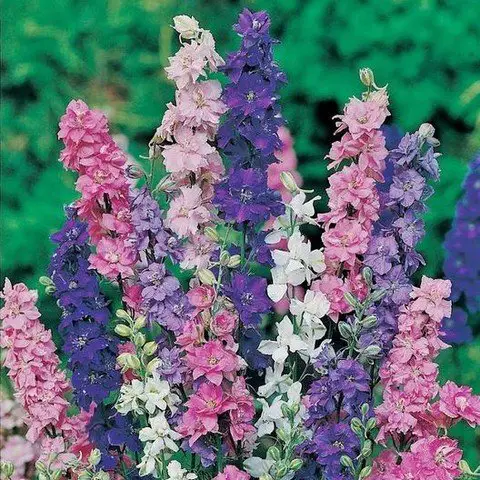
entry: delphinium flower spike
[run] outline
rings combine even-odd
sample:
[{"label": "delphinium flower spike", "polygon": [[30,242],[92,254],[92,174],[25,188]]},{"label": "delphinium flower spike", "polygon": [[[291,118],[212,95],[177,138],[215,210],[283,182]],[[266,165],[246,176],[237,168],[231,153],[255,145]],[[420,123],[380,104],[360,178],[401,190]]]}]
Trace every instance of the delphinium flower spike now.
[{"label": "delphinium flower spike", "polygon": [[378,219],[380,205],[377,184],[383,181],[387,153],[384,136],[381,130],[383,123],[390,114],[388,110],[388,97],[386,88],[376,88],[371,71],[367,83],[368,89],[360,99],[353,97],[346,105],[342,115],[338,115],[337,132],[346,131],[339,141],[334,142],[328,156],[331,160],[328,169],[336,167],[349,159],[354,160],[329,177],[328,200],[329,212],[319,215],[318,219],[323,222],[325,231],[322,236],[327,269],[321,280],[313,286],[327,295],[331,303],[330,317],[337,321],[339,314],[352,312],[353,306],[345,299],[345,293],[349,293],[363,299],[366,293],[366,285],[361,273],[361,257],[367,250],[372,234],[372,223]]},{"label": "delphinium flower spike", "polygon": [[[116,447],[100,439],[96,433],[98,421],[105,415],[107,410],[102,403],[111,393],[119,390],[121,383],[121,374],[116,365],[118,349],[118,340],[108,332],[107,326],[111,315],[107,306],[108,302],[101,292],[98,278],[94,270],[90,269],[88,260],[91,253],[87,224],[78,219],[75,207],[66,207],[67,219],[61,230],[52,236],[52,240],[58,245],[52,257],[49,269],[50,278],[41,279],[49,293],[57,299],[57,303],[63,312],[59,330],[64,342],[63,349],[68,358],[68,366],[72,373],[73,401],[86,412],[94,405],[94,416],[89,425],[89,433],[91,440],[102,455],[97,467],[112,470],[122,458],[121,452],[122,442]],[[124,419],[126,431],[132,427],[132,418]],[[131,447],[136,442],[130,442]],[[103,420],[108,423],[108,419]]]},{"label": "delphinium flower spike", "polygon": [[4,364],[9,370],[9,375],[18,398],[26,414],[25,421],[28,427],[27,440],[38,443],[40,451],[40,461],[53,470],[66,471],[70,460],[80,453],[86,458],[92,448],[87,436],[87,424],[91,416],[91,412],[83,412],[75,416],[69,417],[67,411],[69,404],[65,396],[71,388],[64,373],[59,367],[60,362],[55,352],[55,347],[50,334],[40,321],[40,313],[36,306],[38,296],[36,291],[30,290],[22,283],[13,285],[7,278],[3,291],[0,295],[4,300],[4,305],[0,310],[0,317],[2,324],[1,347],[6,349]]},{"label": "delphinium flower spike", "polygon": [[79,175],[75,187],[81,194],[81,198],[76,202],[79,218],[87,222],[89,235],[96,250],[89,258],[90,264],[102,275],[111,280],[118,280],[122,288],[126,288],[125,280],[133,274],[133,267],[137,258],[135,250],[130,239],[132,230],[130,206],[130,185],[127,176],[126,156],[115,143],[108,131],[107,117],[100,111],[91,109],[81,100],[71,101],[61,119],[58,137],[63,140],[65,147],[61,153],[60,160],[66,168],[76,171]]},{"label": "delphinium flower spike", "polygon": [[369,313],[376,315],[377,322],[372,328],[363,330],[360,343],[365,346],[373,344],[380,346],[384,355],[391,346],[391,341],[397,330],[397,320],[399,308],[407,303],[412,289],[412,276],[424,261],[422,256],[414,249],[424,234],[424,224],[421,216],[426,210],[425,201],[434,192],[428,181],[439,179],[439,168],[436,158],[440,155],[434,152],[434,147],[439,143],[434,137],[434,128],[428,124],[423,124],[416,133],[404,135],[397,147],[390,152],[387,161],[392,174],[380,188],[381,207],[379,220],[375,223],[373,236],[364,258],[364,264],[371,268],[374,288],[385,290],[385,295]]},{"label": "delphinium flower spike", "polygon": [[382,480],[416,478],[449,480],[459,478],[462,473],[462,453],[457,441],[448,438],[448,428],[463,419],[472,427],[480,424],[480,397],[473,395],[470,388],[457,386],[451,381],[442,386],[437,383],[438,367],[434,360],[441,350],[448,347],[439,337],[442,319],[451,315],[451,302],[447,300],[451,287],[450,280],[435,280],[424,276],[419,288],[414,287],[408,304],[401,307],[398,319],[398,332],[393,341],[393,345],[380,372],[383,389],[383,402],[375,411],[380,430],[376,440],[385,446],[389,439],[394,447],[383,451],[375,462],[369,480]]},{"label": "delphinium flower spike", "polygon": [[453,309],[451,319],[446,319],[442,329],[446,333],[445,340],[450,343],[462,343],[470,341],[472,337],[472,328],[467,322],[468,317],[472,322],[472,326],[476,328],[480,325],[480,222],[480,154],[472,160],[464,185],[464,193],[456,208],[456,213],[451,230],[447,233],[444,245],[445,253],[444,271],[446,275],[452,282],[452,299],[456,304]]}]

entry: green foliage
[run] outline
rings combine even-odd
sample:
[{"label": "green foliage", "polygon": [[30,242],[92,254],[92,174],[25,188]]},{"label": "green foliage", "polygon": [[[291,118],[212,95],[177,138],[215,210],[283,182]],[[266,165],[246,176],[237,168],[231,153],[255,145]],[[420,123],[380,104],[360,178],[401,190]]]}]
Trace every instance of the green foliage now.
[{"label": "green foliage", "polygon": [[[284,114],[292,131],[307,187],[316,187],[324,197],[327,172],[323,158],[332,139],[334,124],[331,118],[351,95],[360,93],[357,69],[366,65],[374,70],[378,85],[389,83],[393,116],[391,121],[404,130],[414,130],[422,122],[429,121],[437,127],[437,135],[442,141],[442,179],[429,203],[430,209],[426,216],[427,236],[421,246],[428,263],[425,273],[441,275],[443,237],[450,224],[468,160],[480,146],[480,72],[478,0],[251,0],[82,0],[9,0],[3,4],[2,41],[2,107],[0,111],[3,137],[2,204],[2,273],[36,288],[38,276],[44,274],[52,248],[48,238],[63,222],[62,205],[76,198],[72,176],[64,171],[57,161],[60,148],[56,135],[58,121],[70,99],[82,97],[89,105],[108,111],[113,133],[122,133],[130,140],[129,151],[135,156],[146,153],[147,143],[174,93],[162,70],[176,43],[170,26],[172,15],[182,13],[193,14],[215,35],[221,54],[235,49],[239,42],[230,28],[242,7],[269,9],[272,15],[273,31],[282,41],[277,50],[277,59],[291,80],[283,93]],[[58,311],[51,300],[42,296],[41,307],[49,323],[58,319]],[[471,349],[460,350],[460,370],[469,371]],[[473,461],[473,445],[466,456]]]}]

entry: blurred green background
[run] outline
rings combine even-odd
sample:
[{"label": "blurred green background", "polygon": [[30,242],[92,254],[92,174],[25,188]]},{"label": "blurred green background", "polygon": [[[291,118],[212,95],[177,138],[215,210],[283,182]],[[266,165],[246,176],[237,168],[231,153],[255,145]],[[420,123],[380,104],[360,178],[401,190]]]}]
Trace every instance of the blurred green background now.
[{"label": "blurred green background", "polygon": [[[468,162],[480,148],[480,29],[478,0],[160,0],[5,0],[3,4],[2,41],[2,244],[2,274],[38,289],[38,277],[44,273],[52,248],[48,238],[63,222],[62,205],[76,198],[72,176],[64,171],[57,160],[60,148],[56,135],[58,120],[71,98],[83,98],[89,105],[105,110],[110,118],[112,131],[128,138],[128,151],[135,157],[147,153],[147,144],[173,96],[173,86],[165,77],[162,69],[177,46],[170,24],[174,15],[182,13],[196,16],[204,28],[210,29],[216,38],[219,52],[223,54],[238,47],[238,40],[231,27],[242,8],[266,9],[272,14],[273,34],[282,41],[277,47],[277,60],[290,78],[282,98],[283,110],[293,136],[305,184],[322,192],[326,185],[325,156],[334,130],[332,118],[350,96],[361,92],[357,71],[365,65],[373,69],[379,85],[389,84],[392,116],[388,121],[403,130],[413,131],[423,122],[432,122],[442,143],[442,179],[429,203],[430,211],[426,214],[427,236],[421,247],[429,265],[421,273],[441,276],[443,256],[441,244],[450,224]],[[473,365],[480,362],[480,341],[451,350],[442,356],[443,375],[471,385],[480,393],[480,383]],[[467,460],[480,461],[473,433],[460,428],[454,433],[463,438]],[[59,313],[48,299],[42,298],[44,317],[51,326]]]}]

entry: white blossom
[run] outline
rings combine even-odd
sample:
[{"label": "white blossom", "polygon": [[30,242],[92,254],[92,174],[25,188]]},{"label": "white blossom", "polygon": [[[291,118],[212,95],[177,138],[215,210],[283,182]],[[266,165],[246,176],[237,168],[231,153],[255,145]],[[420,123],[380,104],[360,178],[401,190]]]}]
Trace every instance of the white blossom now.
[{"label": "white blossom", "polygon": [[244,461],[243,465],[245,469],[252,477],[257,478],[261,477],[263,475],[267,475],[272,467],[275,463],[274,459],[268,458],[264,459],[260,457],[250,457]]},{"label": "white blossom", "polygon": [[149,475],[154,474],[155,478],[159,478],[155,474],[156,470],[157,454],[154,454],[152,450],[152,443],[147,443],[144,448],[142,459],[138,465],[139,473],[140,476],[145,476]]},{"label": "white blossom", "polygon": [[180,463],[175,460],[171,460],[167,466],[167,470],[168,476],[167,480],[193,480],[198,478],[196,474],[192,473],[187,473],[187,470],[183,469]]},{"label": "white blossom", "polygon": [[321,320],[328,312],[330,308],[330,303],[324,293],[320,292],[315,292],[311,290],[308,290],[305,295],[303,301],[296,298],[292,298],[290,305],[290,312],[294,315],[301,318],[303,323],[309,325],[314,324],[323,325]]},{"label": "white blossom", "polygon": [[263,397],[268,398],[275,393],[285,393],[288,389],[292,382],[291,377],[287,374],[283,374],[284,365],[280,363],[275,363],[273,369],[271,367],[267,367],[265,377],[265,385],[260,386],[258,389],[258,394]]},{"label": "white blossom", "polygon": [[147,442],[151,443],[149,450],[150,455],[157,455],[164,450],[168,449],[175,452],[178,451],[178,447],[175,441],[180,439],[181,435],[170,428],[169,424],[163,413],[156,414],[156,416],[149,418],[149,426],[141,429],[139,433],[139,438],[143,443]]},{"label": "white blossom", "polygon": [[295,352],[308,349],[308,345],[296,334],[295,335],[293,325],[288,316],[285,316],[282,321],[277,324],[278,335],[276,341],[269,340],[265,340],[261,342],[258,348],[260,352],[271,356],[274,361],[278,363],[284,363],[288,356],[288,351]]},{"label": "white blossom", "polygon": [[142,381],[135,379],[134,378],[130,384],[123,384],[120,389],[120,395],[115,407],[120,414],[125,415],[130,412],[138,414],[142,414],[142,403],[141,398],[143,394],[144,390],[144,385]]},{"label": "white blossom", "polygon": [[141,397],[142,400],[145,404],[145,408],[149,414],[153,414],[156,410],[165,411],[168,406],[174,414],[176,410],[175,404],[178,403],[179,399],[176,395],[171,393],[169,382],[160,379],[158,375],[154,375],[153,377],[148,378],[145,384],[144,391]]},{"label": "white blossom", "polygon": [[304,191],[299,191],[291,200],[287,206],[292,210],[295,215],[299,219],[304,223],[316,224],[316,221],[312,219],[315,214],[314,202],[322,198],[317,195],[310,200],[306,202],[306,195]]},{"label": "white blossom", "polygon": [[259,401],[262,406],[262,412],[259,418],[255,424],[255,426],[257,429],[257,434],[259,438],[265,435],[271,434],[274,431],[275,425],[283,416],[281,409],[283,403],[282,396],[276,396],[271,405],[264,399],[260,397]]},{"label": "white blossom", "polygon": [[174,28],[183,38],[187,39],[191,39],[196,38],[200,30],[199,23],[194,17],[190,17],[186,15],[178,15],[173,18]]}]

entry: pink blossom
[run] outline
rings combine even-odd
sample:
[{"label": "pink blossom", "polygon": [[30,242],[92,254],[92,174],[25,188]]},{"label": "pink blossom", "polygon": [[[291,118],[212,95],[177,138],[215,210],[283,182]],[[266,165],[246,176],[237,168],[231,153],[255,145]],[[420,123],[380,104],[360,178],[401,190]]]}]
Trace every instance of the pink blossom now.
[{"label": "pink blossom", "polygon": [[190,127],[180,126],[175,129],[174,134],[176,142],[170,145],[166,145],[163,150],[164,164],[168,172],[175,173],[183,172],[185,174],[189,172],[197,172],[203,167],[207,167],[207,155],[214,153],[215,150],[208,142],[207,134],[201,131],[194,132]]},{"label": "pink blossom", "polygon": [[236,466],[229,465],[224,468],[223,472],[214,477],[213,480],[250,480],[251,476],[247,473],[238,469]]},{"label": "pink blossom", "polygon": [[345,262],[349,265],[353,266],[356,260],[356,255],[364,253],[368,247],[369,233],[357,221],[344,219],[322,235],[322,239],[325,246],[325,256],[331,261]]},{"label": "pink blossom", "polygon": [[182,418],[181,424],[178,430],[182,435],[191,436],[189,442],[191,446],[201,436],[209,432],[218,432],[218,416],[232,408],[234,404],[230,398],[224,396],[222,387],[206,382],[200,386],[198,390],[185,404],[189,408]]},{"label": "pink blossom", "polygon": [[213,303],[215,299],[216,295],[215,289],[213,287],[205,285],[200,285],[188,291],[187,296],[189,301],[191,305],[195,307],[195,312],[191,315],[195,316],[200,312],[209,308]]},{"label": "pink blossom", "polygon": [[386,107],[379,102],[370,100],[362,101],[353,97],[345,107],[344,114],[340,116],[342,122],[348,129],[353,138],[357,138],[363,134],[368,133],[381,127],[389,113]]},{"label": "pink blossom", "polygon": [[182,269],[188,270],[194,268],[200,269],[208,267],[211,255],[216,245],[204,235],[200,234],[195,236],[191,241],[188,241],[184,248],[184,254],[183,259],[180,265]]},{"label": "pink blossom", "polygon": [[218,337],[221,338],[232,334],[233,331],[236,327],[238,319],[238,316],[232,312],[228,310],[223,309],[216,313],[213,317],[210,324],[211,331]]},{"label": "pink blossom", "polygon": [[178,235],[182,237],[196,234],[200,225],[206,223],[210,220],[210,213],[207,208],[203,205],[202,195],[202,191],[199,186],[195,185],[189,187],[181,187],[179,195],[173,199],[167,214],[166,222],[167,226],[173,230]]},{"label": "pink blossom", "polygon": [[238,359],[236,354],[226,349],[220,340],[211,340],[200,347],[194,348],[187,353],[186,358],[186,363],[192,370],[194,380],[204,377],[216,385],[220,385],[224,377],[233,381],[233,374],[238,368],[239,364]]},{"label": "pink blossom", "polygon": [[453,420],[457,420],[462,419],[468,422],[469,425],[473,427],[480,425],[480,396],[473,395],[471,387],[462,386],[458,386],[449,380],[440,390],[439,411]]},{"label": "pink blossom", "polygon": [[362,135],[358,140],[360,144],[360,151],[358,159],[358,164],[361,169],[376,180],[382,182],[384,181],[383,172],[385,169],[385,160],[388,154],[388,151],[385,146],[385,137],[380,130],[375,130],[367,134]]},{"label": "pink blossom", "polygon": [[187,351],[191,351],[196,347],[202,344],[204,340],[204,327],[201,321],[197,321],[194,319],[186,322],[184,326],[183,331],[181,335],[177,336],[176,343]]},{"label": "pink blossom", "polygon": [[98,243],[96,253],[92,254],[89,259],[91,266],[101,274],[111,279],[115,279],[119,275],[127,277],[133,275],[133,266],[136,261],[136,254],[134,250],[131,246],[126,244],[124,239],[117,237],[103,237]]},{"label": "pink blossom", "polygon": [[33,321],[39,318],[40,314],[35,306],[38,296],[37,291],[29,291],[25,284],[21,283],[13,286],[8,278],[5,281],[4,292],[0,294],[0,298],[5,299],[5,304],[0,313],[0,319],[3,320],[3,328],[12,327],[16,329],[22,329],[29,321]]},{"label": "pink blossom", "polygon": [[361,145],[360,141],[356,138],[352,137],[351,133],[346,132],[341,138],[340,140],[333,143],[328,156],[332,160],[329,164],[327,168],[329,169],[334,168],[341,163],[341,161],[347,158],[352,158],[356,156],[360,153],[361,149]]},{"label": "pink blossom", "polygon": [[68,169],[78,169],[83,159],[91,157],[98,152],[108,132],[107,120],[104,114],[97,110],[90,110],[86,104],[81,100],[72,100],[67,107],[66,112],[61,118],[58,138],[63,140],[68,147],[61,154],[60,159]]},{"label": "pink blossom", "polygon": [[222,89],[220,83],[216,80],[207,80],[207,81],[196,83],[185,89],[179,91],[177,96],[178,114],[181,118],[184,125],[191,127],[199,128],[207,133],[210,139],[218,127],[220,117],[226,111],[226,107],[221,98]]},{"label": "pink blossom", "polygon": [[204,53],[205,51],[201,45],[195,41],[193,41],[184,45],[173,57],[169,57],[170,65],[164,69],[168,78],[174,81],[179,89],[185,88],[188,84],[196,81],[201,76],[205,76],[206,72],[207,60]]},{"label": "pink blossom", "polygon": [[[456,478],[461,474],[458,464],[462,457],[462,452],[457,445],[457,441],[451,439],[447,437],[431,437],[415,442],[411,447],[411,452],[415,457],[415,461],[419,467],[419,471],[426,480],[448,480]],[[410,455],[411,454],[407,454],[407,459]]]},{"label": "pink blossom", "polygon": [[243,441],[245,437],[253,435],[255,431],[252,421],[255,415],[255,409],[252,397],[247,389],[245,379],[242,377],[237,377],[232,386],[231,396],[236,405],[229,412],[231,422],[230,427],[230,431],[232,438],[235,442],[239,441]]},{"label": "pink blossom", "polygon": [[396,468],[397,464],[398,455],[394,452],[389,450],[385,450],[380,453],[375,459],[373,463],[371,475],[368,478],[368,480],[385,480],[390,479],[394,480],[394,477],[391,476]]},{"label": "pink blossom", "polygon": [[431,316],[434,321],[439,322],[445,317],[449,317],[451,314],[451,303],[446,300],[450,295],[451,289],[451,283],[449,280],[433,279],[423,276],[422,278],[420,288],[414,287],[411,296],[414,300],[412,303],[412,309],[419,311],[424,311]]}]

